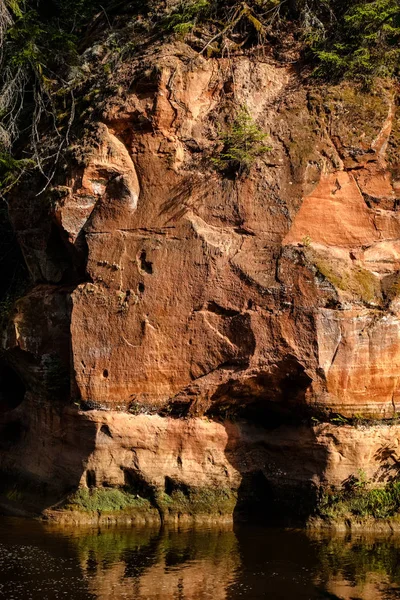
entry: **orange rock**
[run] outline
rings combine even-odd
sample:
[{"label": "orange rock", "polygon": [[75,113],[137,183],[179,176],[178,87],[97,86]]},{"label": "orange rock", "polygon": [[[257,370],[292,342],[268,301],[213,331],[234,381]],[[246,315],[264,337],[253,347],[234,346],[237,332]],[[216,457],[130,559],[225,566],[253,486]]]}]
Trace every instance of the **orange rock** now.
[{"label": "orange rock", "polygon": [[[361,133],[358,145],[340,139],[340,131],[330,138],[325,119],[311,107],[309,94],[290,67],[252,62],[248,57],[206,60],[181,43],[147,50],[146,56],[120,67],[129,85],[118,97],[106,99],[98,108],[99,122],[92,124],[91,137],[82,139],[53,184],[47,204],[36,199],[34,185],[23,184],[10,202],[10,213],[34,286],[14,307],[2,339],[4,359],[13,372],[0,368],[7,391],[19,377],[27,398],[16,405],[0,401],[0,426],[4,439],[0,467],[45,484],[57,500],[71,488],[87,485],[87,471],[94,471],[96,486],[124,486],[124,469],[135,468],[152,489],[164,490],[166,477],[188,486],[225,486],[236,493],[260,472],[272,486],[336,484],[362,466],[364,458],[353,447],[377,449],[383,441],[395,445],[397,430],[349,431],[305,427],[279,428],[277,434],[260,426],[324,414],[385,418],[397,415],[400,399],[400,221],[392,178],[384,159],[394,113],[377,125],[372,144]],[[215,169],[215,154],[221,149],[233,102],[246,105],[270,146],[243,175],[231,178]],[[228,415],[260,424],[259,428],[218,422]],[[373,473],[379,467],[370,455],[367,469]],[[339,437],[340,452],[333,447],[332,435]],[[44,446],[38,457],[34,451],[39,439]],[[152,67],[143,76],[142,59]]]},{"label": "orange rock", "polygon": [[311,194],[305,198],[289,232],[284,239],[284,244],[302,243],[304,239],[310,238],[312,242],[318,243],[328,246],[337,246],[350,248],[369,244],[378,239],[379,235],[375,228],[371,212],[366,205],[354,178],[352,174],[342,171],[322,175],[320,182]]}]

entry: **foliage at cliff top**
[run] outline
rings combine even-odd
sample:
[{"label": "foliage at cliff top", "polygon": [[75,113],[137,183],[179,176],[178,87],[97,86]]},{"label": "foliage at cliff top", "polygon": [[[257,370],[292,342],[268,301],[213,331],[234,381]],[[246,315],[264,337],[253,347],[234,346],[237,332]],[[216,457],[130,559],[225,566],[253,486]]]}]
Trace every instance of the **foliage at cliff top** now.
[{"label": "foliage at cliff top", "polygon": [[[354,78],[368,84],[375,76],[399,77],[400,51],[400,8],[398,0],[254,0],[177,0],[170,2],[159,0],[128,1],[104,0],[100,3],[95,0],[0,0],[0,191],[8,188],[33,161],[49,182],[59,157],[68,145],[70,132],[75,115],[75,106],[86,77],[83,66],[86,49],[107,38],[112,41],[114,53],[126,56],[139,45],[141,39],[149,40],[162,36],[181,36],[204,56],[232,55],[264,47],[278,53],[283,42],[291,39],[302,49],[302,61],[313,66],[314,75],[327,79]],[[50,133],[58,142],[46,157],[40,147],[43,131]],[[18,150],[21,139],[26,150],[29,139],[29,153],[24,155]],[[130,39],[121,44],[119,39],[128,28]],[[7,158],[11,152],[23,161]]]}]

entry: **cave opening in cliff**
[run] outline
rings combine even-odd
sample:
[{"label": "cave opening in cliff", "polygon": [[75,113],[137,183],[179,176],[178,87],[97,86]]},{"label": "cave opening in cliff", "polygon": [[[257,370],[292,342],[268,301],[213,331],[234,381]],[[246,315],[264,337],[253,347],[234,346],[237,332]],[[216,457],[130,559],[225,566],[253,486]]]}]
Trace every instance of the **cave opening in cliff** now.
[{"label": "cave opening in cliff", "polygon": [[304,366],[294,356],[288,356],[268,369],[247,378],[231,379],[220,385],[211,398],[211,407],[205,414],[210,417],[221,418],[241,418],[268,428],[274,428],[286,423],[298,422],[300,416],[307,416],[306,393],[311,383],[311,379],[305,370]]},{"label": "cave opening in cliff", "polygon": [[145,480],[145,479],[138,470],[131,468],[124,468],[123,470],[125,487],[131,494],[135,494],[140,497],[154,502],[154,490],[150,483]]},{"label": "cave opening in cliff", "polygon": [[18,373],[9,365],[4,361],[0,361],[0,414],[8,412],[18,407],[24,401],[26,389],[25,385]]}]

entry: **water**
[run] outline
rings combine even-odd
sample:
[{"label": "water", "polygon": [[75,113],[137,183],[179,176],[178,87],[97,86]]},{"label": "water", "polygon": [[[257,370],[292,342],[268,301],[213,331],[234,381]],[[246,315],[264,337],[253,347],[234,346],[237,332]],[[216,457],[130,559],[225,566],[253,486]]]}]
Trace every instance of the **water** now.
[{"label": "water", "polygon": [[400,597],[400,536],[338,536],[244,527],[231,531],[202,530],[194,531],[168,531],[128,529],[91,529],[51,528],[35,522],[1,518],[0,523],[0,598],[7,600],[106,600],[144,600],[148,599],[195,600],[234,600],[239,599],[300,600],[311,599],[388,600]]}]

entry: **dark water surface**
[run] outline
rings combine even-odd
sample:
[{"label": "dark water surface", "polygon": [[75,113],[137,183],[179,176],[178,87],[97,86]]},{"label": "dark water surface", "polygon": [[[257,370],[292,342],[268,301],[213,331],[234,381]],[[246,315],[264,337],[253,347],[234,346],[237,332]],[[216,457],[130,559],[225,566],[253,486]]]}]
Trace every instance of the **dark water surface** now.
[{"label": "dark water surface", "polygon": [[170,531],[107,528],[95,529],[50,528],[38,523],[13,519],[0,518],[0,598],[7,600],[45,600],[122,599],[137,600],[154,599],[195,600],[250,599],[267,598],[271,600],[335,599],[372,600],[400,598],[400,536],[339,536],[246,527],[237,528],[235,532],[210,530]]}]

